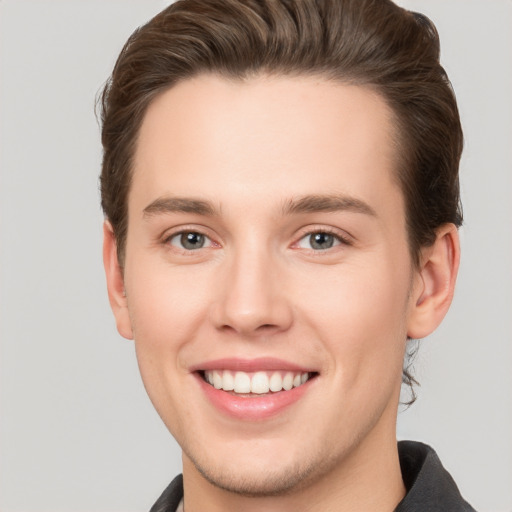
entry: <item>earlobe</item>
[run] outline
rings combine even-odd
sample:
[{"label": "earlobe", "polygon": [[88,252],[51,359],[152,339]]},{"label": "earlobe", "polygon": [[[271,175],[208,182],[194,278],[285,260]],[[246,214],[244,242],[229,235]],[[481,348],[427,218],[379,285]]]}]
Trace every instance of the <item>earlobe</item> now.
[{"label": "earlobe", "polygon": [[441,322],[446,314],[452,301],[459,264],[460,254],[459,238],[456,226],[452,224],[446,224],[438,229],[436,239],[433,245],[422,249],[420,268],[417,272],[413,288],[412,309],[408,323],[408,337],[415,339],[423,338],[434,331]]},{"label": "earlobe", "polygon": [[111,224],[105,220],[103,227],[103,260],[107,283],[108,294],[111,307],[114,314],[118,331],[120,335],[128,339],[133,339],[133,333],[129,315],[125,290],[123,274],[118,258],[116,241]]}]

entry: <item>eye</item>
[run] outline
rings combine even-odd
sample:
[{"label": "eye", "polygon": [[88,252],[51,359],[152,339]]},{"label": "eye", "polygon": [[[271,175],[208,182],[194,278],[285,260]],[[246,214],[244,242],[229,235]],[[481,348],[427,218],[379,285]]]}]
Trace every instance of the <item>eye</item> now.
[{"label": "eye", "polygon": [[178,233],[172,236],[168,239],[168,243],[173,246],[182,249],[189,251],[197,250],[206,247],[212,246],[211,240],[206,236],[200,233],[193,231],[187,231]]},{"label": "eye", "polygon": [[316,251],[320,251],[329,249],[342,243],[341,237],[335,235],[331,233],[318,231],[318,232],[310,233],[299,240],[298,247],[305,249],[311,249]]}]

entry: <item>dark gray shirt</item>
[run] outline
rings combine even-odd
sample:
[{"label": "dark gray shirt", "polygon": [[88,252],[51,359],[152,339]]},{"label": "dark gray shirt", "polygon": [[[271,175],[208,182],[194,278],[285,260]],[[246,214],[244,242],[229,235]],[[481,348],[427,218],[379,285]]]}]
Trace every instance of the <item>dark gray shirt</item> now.
[{"label": "dark gray shirt", "polygon": [[[444,468],[434,450],[426,444],[409,441],[402,441],[398,443],[398,448],[403,481],[407,490],[406,495],[396,508],[394,512],[476,512],[473,508],[463,499],[453,479]],[[150,512],[175,512],[183,496],[183,479],[181,474],[173,480],[150,510]]]}]

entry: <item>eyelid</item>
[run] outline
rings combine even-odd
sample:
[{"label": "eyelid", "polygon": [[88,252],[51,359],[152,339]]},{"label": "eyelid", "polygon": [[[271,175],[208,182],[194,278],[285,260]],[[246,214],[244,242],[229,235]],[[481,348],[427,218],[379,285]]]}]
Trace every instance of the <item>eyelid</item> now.
[{"label": "eyelid", "polygon": [[196,231],[189,231],[185,230],[185,231],[178,232],[173,234],[167,238],[167,243],[179,249],[183,249],[187,252],[192,251],[192,249],[186,249],[172,243],[173,240],[181,238],[185,234],[195,234],[201,236],[204,240],[208,244],[193,250],[195,251],[213,246],[213,242],[210,237]]},{"label": "eyelid", "polygon": [[[351,246],[354,242],[352,236],[347,233],[347,232],[331,226],[319,225],[314,225],[310,226],[307,226],[301,229],[295,240],[297,240],[292,244],[292,248],[299,248],[298,245],[300,241],[309,236],[319,233],[328,234],[334,236],[340,243],[335,246],[331,249],[340,245],[345,246]],[[329,252],[329,249],[322,251],[311,249],[311,251],[316,253]]]},{"label": "eyelid", "polygon": [[[353,237],[345,231],[331,226],[319,225],[310,225],[301,228],[294,238],[295,241],[291,244],[291,248],[298,248],[298,243],[306,237],[318,233],[324,233],[334,236],[339,243],[335,247],[340,245],[345,246],[351,246],[354,242]],[[206,249],[214,247],[219,248],[222,246],[211,233],[211,230],[201,225],[193,224],[195,225],[184,225],[176,226],[165,231],[160,238],[162,244],[170,246],[170,240],[175,237],[184,233],[197,233],[203,236],[209,240],[210,244],[202,249]],[[183,253],[189,253],[199,251],[199,249],[193,250],[182,249]],[[318,253],[323,251],[311,249],[312,252]],[[181,250],[176,246],[171,246],[177,250]],[[328,248],[323,252],[329,252]]]},{"label": "eyelid", "polygon": [[[207,249],[213,247],[220,247],[220,245],[211,234],[210,230],[203,226],[195,224],[197,225],[184,225],[176,226],[165,231],[160,238],[162,244],[170,246],[177,250],[180,250],[188,254],[199,251],[201,249]],[[208,246],[194,250],[187,250],[174,245],[170,245],[170,241],[175,237],[185,233],[196,233],[205,237],[210,243]]]}]

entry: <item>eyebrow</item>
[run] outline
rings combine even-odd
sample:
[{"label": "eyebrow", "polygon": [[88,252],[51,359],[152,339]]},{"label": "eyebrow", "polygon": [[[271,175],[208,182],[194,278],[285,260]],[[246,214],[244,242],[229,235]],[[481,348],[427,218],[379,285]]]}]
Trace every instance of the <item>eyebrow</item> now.
[{"label": "eyebrow", "polygon": [[346,211],[378,217],[376,211],[369,205],[365,202],[357,198],[344,195],[306,195],[286,202],[283,207],[283,214],[286,215],[301,213],[332,212]]},{"label": "eyebrow", "polygon": [[155,200],[143,209],[143,216],[146,217],[158,214],[173,213],[192,213],[204,216],[214,216],[218,214],[217,209],[209,202],[201,199],[181,197],[163,197]]},{"label": "eyebrow", "polygon": [[[295,214],[306,213],[347,211],[364,214],[377,217],[377,215],[374,209],[369,205],[360,199],[344,195],[317,195],[308,195],[297,198],[290,199],[284,203],[282,210],[282,214],[286,216]],[[219,210],[213,206],[211,202],[195,198],[179,197],[162,197],[155,200],[143,209],[143,216],[148,217],[159,214],[174,213],[191,213],[204,216],[215,216],[219,214]]]}]

